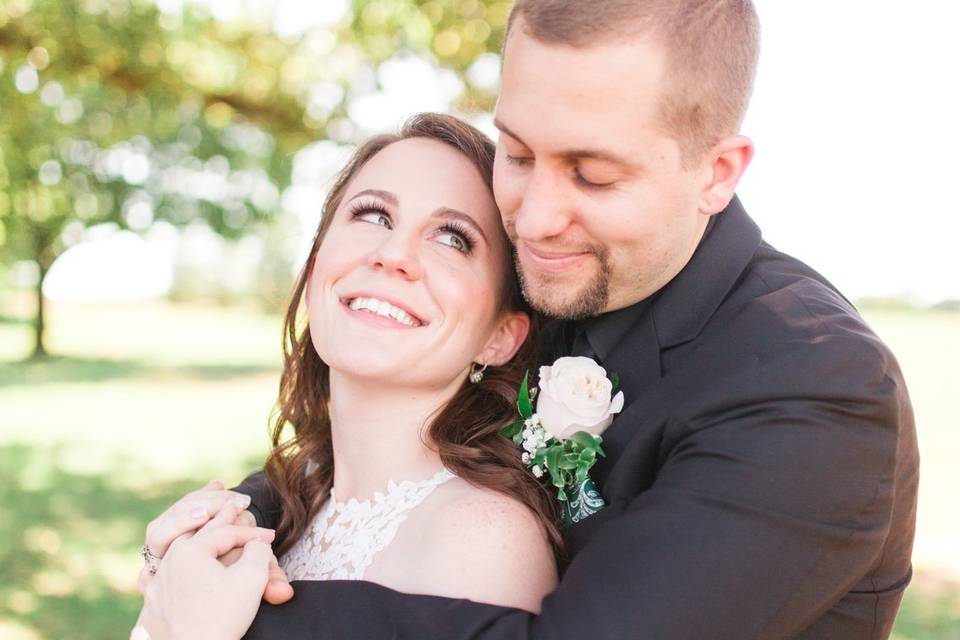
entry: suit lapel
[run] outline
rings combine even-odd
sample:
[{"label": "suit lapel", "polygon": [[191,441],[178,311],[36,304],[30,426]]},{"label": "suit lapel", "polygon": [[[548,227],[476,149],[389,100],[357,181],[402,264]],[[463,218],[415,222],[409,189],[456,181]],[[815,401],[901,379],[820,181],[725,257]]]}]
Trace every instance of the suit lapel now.
[{"label": "suit lapel", "polygon": [[669,374],[662,370],[661,351],[696,338],[743,274],[761,242],[759,229],[744,210],[735,196],[728,207],[720,214],[685,268],[660,291],[616,346],[607,353],[602,365],[608,370],[619,374],[625,397],[625,408],[603,434],[603,447],[607,457],[598,459],[590,474],[608,500],[610,491],[604,484],[627,444],[651,419],[670,409],[663,406],[657,389],[662,376]]}]

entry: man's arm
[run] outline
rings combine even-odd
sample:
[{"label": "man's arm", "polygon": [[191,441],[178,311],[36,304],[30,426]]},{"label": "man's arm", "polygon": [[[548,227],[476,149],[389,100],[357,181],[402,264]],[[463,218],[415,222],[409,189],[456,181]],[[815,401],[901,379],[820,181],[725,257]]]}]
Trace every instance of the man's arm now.
[{"label": "man's arm", "polygon": [[249,476],[239,485],[230,490],[249,495],[251,500],[248,510],[255,518],[257,526],[267,528],[276,529],[281,511],[281,505],[279,496],[262,470]]},{"label": "man's arm", "polygon": [[[500,640],[528,638],[555,640],[582,638],[780,638],[796,636],[820,618],[875,566],[890,529],[896,483],[915,480],[916,461],[908,403],[896,365],[860,341],[835,337],[789,350],[728,372],[694,408],[679,407],[664,430],[663,461],[653,487],[635,496],[608,495],[612,512],[570,564],[557,590],[545,598],[541,615],[445,598],[401,594],[373,583],[326,582],[303,587],[282,615],[293,615],[289,606],[301,607],[307,628],[331,638],[361,627],[374,636]],[[607,482],[640,462],[630,442],[620,454]],[[263,607],[253,630],[268,628],[273,612]]]}]

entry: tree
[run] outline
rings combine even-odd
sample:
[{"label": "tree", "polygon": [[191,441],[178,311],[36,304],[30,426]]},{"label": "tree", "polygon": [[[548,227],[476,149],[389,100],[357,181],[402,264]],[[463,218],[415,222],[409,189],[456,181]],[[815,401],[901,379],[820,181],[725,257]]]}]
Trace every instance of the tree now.
[{"label": "tree", "polygon": [[[166,14],[146,0],[11,0],[0,6],[0,263],[29,258],[39,266],[33,355],[43,356],[45,313],[41,288],[50,266],[82,228],[110,221],[137,231],[162,218],[180,226],[199,219],[227,238],[237,237],[269,222],[279,207],[279,194],[289,183],[293,154],[305,144],[341,130],[340,141],[349,142],[350,134],[342,132],[351,99],[374,88],[354,82],[359,68],[373,68],[405,50],[418,52],[468,78],[471,64],[481,54],[500,50],[509,1],[356,0],[340,23],[287,38],[276,35],[268,21],[241,18],[227,22],[214,20],[200,3]],[[495,98],[492,88],[466,84],[458,107],[467,111],[489,110]]]},{"label": "tree", "polygon": [[42,282],[53,260],[65,249],[64,230],[111,221],[139,231],[161,217],[180,225],[201,218],[222,235],[238,236],[252,225],[269,219],[278,204],[278,191],[289,179],[291,154],[317,134],[304,121],[296,86],[285,87],[277,70],[293,48],[262,28],[234,29],[215,22],[198,10],[179,16],[162,15],[150,2],[75,2],[13,2],[0,9],[0,243],[5,260],[31,258],[39,267],[34,356],[45,354]]}]

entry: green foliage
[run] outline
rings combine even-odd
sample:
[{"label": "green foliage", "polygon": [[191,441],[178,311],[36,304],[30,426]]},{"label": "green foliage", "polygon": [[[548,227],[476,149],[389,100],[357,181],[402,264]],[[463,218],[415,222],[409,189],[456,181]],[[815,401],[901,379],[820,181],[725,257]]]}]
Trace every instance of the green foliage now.
[{"label": "green foliage", "polygon": [[[464,76],[478,55],[500,50],[509,3],[505,1],[356,0],[341,24],[285,39],[271,31],[270,20],[215,21],[201,4],[188,3],[181,13],[165,14],[148,0],[13,0],[0,5],[0,263],[25,258],[38,263],[42,278],[56,257],[89,226],[110,221],[138,232],[159,218],[181,226],[200,219],[224,237],[234,238],[271,224],[280,202],[279,195],[290,182],[293,154],[304,145],[336,130],[341,141],[352,142],[347,106],[358,94],[377,88],[356,80],[367,70],[403,51],[418,52]],[[460,106],[466,110],[490,109],[495,99],[493,88],[467,84]],[[37,316],[37,344],[42,338],[42,323]]]},{"label": "green foliage", "polygon": [[533,414],[532,397],[528,386],[529,372],[525,373],[525,374],[520,387],[517,404],[520,416],[525,419],[530,418]]}]

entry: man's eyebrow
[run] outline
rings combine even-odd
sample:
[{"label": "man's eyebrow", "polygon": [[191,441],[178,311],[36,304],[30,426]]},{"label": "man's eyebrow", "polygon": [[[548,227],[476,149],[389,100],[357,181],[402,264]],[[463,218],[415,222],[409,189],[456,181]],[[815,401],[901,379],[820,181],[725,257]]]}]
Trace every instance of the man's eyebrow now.
[{"label": "man's eyebrow", "polygon": [[475,230],[488,245],[489,241],[481,226],[476,222],[472,216],[456,209],[445,207],[441,207],[433,212],[432,218],[452,218],[457,220],[466,224]]},{"label": "man's eyebrow", "polygon": [[[618,164],[629,167],[635,166],[637,164],[613,152],[602,149],[577,148],[562,151],[552,154],[569,161],[581,159],[594,159]],[[528,144],[514,132],[507,127],[503,122],[495,118],[493,123],[497,129],[513,138],[529,149]]]},{"label": "man's eyebrow", "polygon": [[495,117],[494,120],[494,125],[500,132],[505,133],[519,142],[525,146],[530,147],[523,140],[522,138],[510,129],[501,121]]},{"label": "man's eyebrow", "polygon": [[375,189],[365,189],[353,195],[350,199],[350,201],[362,196],[373,196],[383,200],[394,206],[398,206],[398,198],[394,193],[387,191]]}]

